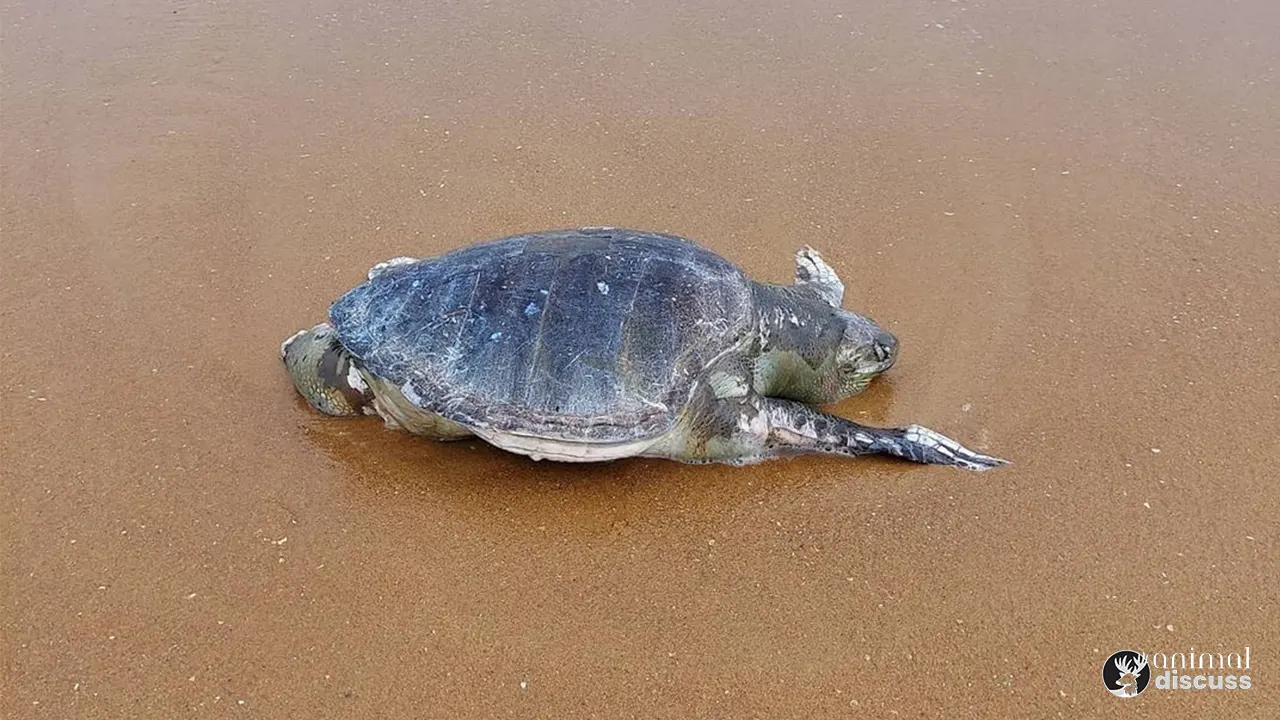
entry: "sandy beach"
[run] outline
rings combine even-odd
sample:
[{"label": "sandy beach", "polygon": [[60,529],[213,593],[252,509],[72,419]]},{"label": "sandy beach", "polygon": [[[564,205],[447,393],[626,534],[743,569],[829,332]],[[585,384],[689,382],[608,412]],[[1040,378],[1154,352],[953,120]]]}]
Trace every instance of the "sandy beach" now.
[{"label": "sandy beach", "polygon": [[[112,2],[0,0],[0,709],[5,718],[934,718],[1274,718],[1280,695],[1280,7],[1269,0],[803,2],[430,2]],[[797,247],[814,245],[846,280],[845,306],[875,318],[902,341],[898,365],[835,412],[871,425],[924,424],[1015,464],[983,474],[878,459],[805,458],[738,468],[639,459],[592,465],[541,464],[476,442],[441,444],[386,430],[379,421],[322,418],[294,393],[276,352],[281,339],[324,318],[329,304],[387,257],[432,255],[494,236],[583,225],[612,225],[683,234],[726,256],[759,280],[788,281]],[[1102,667],[1114,651],[1231,653],[1249,648],[1250,690],[1148,690],[1129,700],[1105,691]]]}]

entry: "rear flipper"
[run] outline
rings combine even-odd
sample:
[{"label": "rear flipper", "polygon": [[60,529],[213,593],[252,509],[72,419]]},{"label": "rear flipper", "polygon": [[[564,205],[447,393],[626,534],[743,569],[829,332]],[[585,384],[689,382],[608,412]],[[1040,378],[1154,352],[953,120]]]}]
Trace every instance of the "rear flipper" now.
[{"label": "rear flipper", "polygon": [[877,428],[865,426],[797,402],[773,398],[759,397],[755,404],[769,425],[766,446],[776,454],[827,454],[851,456],[874,454],[885,454],[919,463],[948,465],[979,471],[1007,464],[1005,460],[977,453],[934,431],[915,424],[902,428]]}]

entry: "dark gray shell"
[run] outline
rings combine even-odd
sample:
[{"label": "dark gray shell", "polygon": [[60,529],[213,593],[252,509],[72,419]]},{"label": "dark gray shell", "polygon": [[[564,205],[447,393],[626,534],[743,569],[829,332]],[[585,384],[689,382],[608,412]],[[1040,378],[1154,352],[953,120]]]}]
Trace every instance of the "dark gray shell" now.
[{"label": "dark gray shell", "polygon": [[370,372],[404,388],[406,397],[427,410],[468,426],[565,440],[610,443],[653,437],[672,427],[688,400],[698,377],[710,362],[740,342],[752,325],[752,284],[737,266],[683,238],[621,229],[584,229],[515,236],[468,247],[437,257],[390,268],[338,299],[329,314],[341,342]]}]

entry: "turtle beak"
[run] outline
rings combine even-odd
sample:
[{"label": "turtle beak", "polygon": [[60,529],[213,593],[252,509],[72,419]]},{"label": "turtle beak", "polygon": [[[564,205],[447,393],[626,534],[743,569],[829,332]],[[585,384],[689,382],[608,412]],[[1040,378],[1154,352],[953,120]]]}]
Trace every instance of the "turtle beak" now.
[{"label": "turtle beak", "polygon": [[898,353],[898,341],[894,334],[881,330],[872,341],[872,354],[880,366],[879,372],[883,372],[889,369],[896,361]]}]

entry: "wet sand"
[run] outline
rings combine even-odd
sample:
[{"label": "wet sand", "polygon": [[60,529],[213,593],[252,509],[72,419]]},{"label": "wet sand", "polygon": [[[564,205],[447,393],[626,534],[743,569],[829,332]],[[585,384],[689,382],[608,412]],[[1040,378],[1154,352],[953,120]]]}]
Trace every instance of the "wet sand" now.
[{"label": "wet sand", "polygon": [[[2,167],[0,523],[0,715],[11,718],[242,717],[1270,717],[1280,702],[1277,439],[1280,405],[1280,14],[1271,1],[1054,3],[1047,0],[913,3],[618,3],[545,0],[514,9],[484,3],[184,2],[72,3],[7,0],[0,7],[0,163]],[[379,422],[323,420],[293,394],[275,352],[281,338],[312,323],[375,262],[522,231],[584,224],[631,226],[690,235],[763,279],[787,280],[795,247],[812,243],[844,274],[848,306],[873,316],[900,336],[904,355],[888,377],[837,411],[872,424],[923,423],[1017,463],[982,475],[875,460],[801,459],[740,469],[637,460],[594,466],[539,464],[474,443],[436,444],[384,430]],[[1121,701],[1103,691],[1100,667],[1113,650],[1238,652],[1251,647],[1252,691],[1156,692]]]}]

